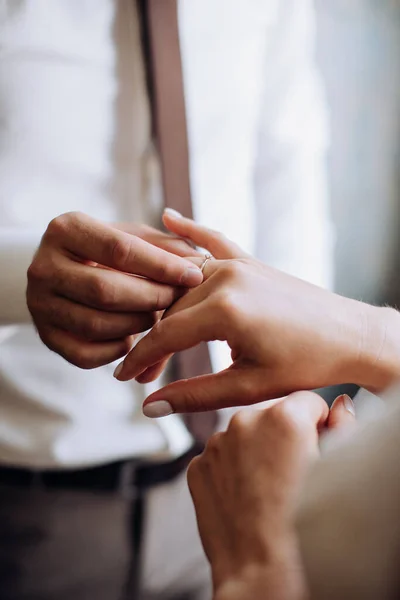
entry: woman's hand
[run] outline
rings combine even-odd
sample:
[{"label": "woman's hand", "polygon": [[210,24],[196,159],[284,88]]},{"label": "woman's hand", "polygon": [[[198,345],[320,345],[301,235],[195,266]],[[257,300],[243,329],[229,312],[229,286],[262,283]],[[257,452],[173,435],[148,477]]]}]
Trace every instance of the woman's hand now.
[{"label": "woman's hand", "polygon": [[303,571],[294,526],[294,514],[303,479],[311,461],[317,457],[319,433],[327,428],[354,425],[354,411],[350,398],[342,396],[336,400],[330,413],[326,404],[318,395],[310,392],[298,392],[261,411],[241,411],[234,416],[226,432],[217,434],[210,439],[203,454],[192,461],[188,473],[188,482],[195,506],[200,534],[204,549],[211,566],[214,586],[214,598],[220,600],[244,600],[258,598],[288,599],[295,600],[307,597]]},{"label": "woman's hand", "polygon": [[[139,342],[115,373],[120,381],[135,378],[141,382],[152,380],[159,374],[167,359],[175,353],[196,345],[202,341],[225,340],[231,348],[233,363],[231,367],[219,373],[171,384],[151,395],[145,402],[144,411],[147,416],[162,416],[171,412],[202,411],[257,402],[286,395],[294,391],[352,382],[374,391],[385,388],[400,372],[400,318],[395,310],[378,308],[339,296],[271,268],[248,256],[234,244],[219,234],[197,225],[192,221],[168,212],[165,218],[166,226],[176,234],[190,239],[213,254],[215,260],[208,261],[204,270],[204,283],[181,298],[166,312],[163,319]],[[202,261],[193,258],[197,265]]]}]

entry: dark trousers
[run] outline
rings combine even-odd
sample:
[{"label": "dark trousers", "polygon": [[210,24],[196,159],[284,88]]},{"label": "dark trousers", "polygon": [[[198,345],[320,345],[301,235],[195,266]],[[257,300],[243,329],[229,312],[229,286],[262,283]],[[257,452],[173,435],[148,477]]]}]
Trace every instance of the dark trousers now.
[{"label": "dark trousers", "polygon": [[[139,526],[144,515],[135,515],[135,501],[117,490],[106,491],[102,490],[62,489],[35,485],[27,487],[1,483],[0,488],[0,600],[153,600],[154,596],[146,595],[145,591],[136,592],[134,579],[137,566],[133,542],[136,516],[140,516]],[[195,598],[198,591],[187,589],[175,594],[160,592],[156,597],[168,600],[183,600]]]},{"label": "dark trousers", "polygon": [[0,600],[121,600],[130,558],[128,526],[130,503],[114,494],[95,494],[54,490],[26,489],[0,486]]}]

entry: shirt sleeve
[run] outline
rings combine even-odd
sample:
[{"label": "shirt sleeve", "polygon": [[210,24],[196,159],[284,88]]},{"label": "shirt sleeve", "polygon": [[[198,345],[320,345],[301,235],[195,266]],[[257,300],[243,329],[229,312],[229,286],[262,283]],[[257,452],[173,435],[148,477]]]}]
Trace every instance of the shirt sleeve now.
[{"label": "shirt sleeve", "polygon": [[25,298],[27,278],[27,270],[40,241],[41,233],[33,230],[28,230],[8,228],[0,229],[0,326],[13,325],[21,324],[30,322],[30,315],[27,307]]},{"label": "shirt sleeve", "polygon": [[399,468],[400,446],[400,387],[384,398],[391,408],[373,422],[369,422],[346,434],[346,440],[341,439],[336,448],[332,447],[313,467],[305,484],[298,512],[297,524],[303,560],[311,592],[310,599],[341,600],[388,598],[398,597],[398,551],[400,544],[400,483]]},{"label": "shirt sleeve", "polygon": [[274,267],[322,286],[331,287],[333,283],[333,229],[330,216],[327,185],[326,153],[328,145],[327,111],[321,83],[315,61],[315,17],[312,0],[282,0],[278,5],[275,24],[271,28],[270,41],[267,46],[264,71],[264,89],[259,120],[255,174],[255,197],[258,229],[257,234],[257,253],[259,258]]}]

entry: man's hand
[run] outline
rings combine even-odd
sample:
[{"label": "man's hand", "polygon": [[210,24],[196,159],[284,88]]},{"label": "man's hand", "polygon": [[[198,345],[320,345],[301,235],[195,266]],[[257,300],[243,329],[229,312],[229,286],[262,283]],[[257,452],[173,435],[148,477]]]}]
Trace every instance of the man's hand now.
[{"label": "man's hand", "polygon": [[171,412],[195,412],[253,403],[284,396],[295,391],[351,382],[373,391],[382,390],[400,375],[400,315],[392,309],[374,307],[327,291],[272,268],[248,256],[234,244],[216,232],[210,231],[187,219],[174,217],[168,214],[165,221],[169,229],[182,236],[191,238],[197,245],[207,248],[215,257],[204,266],[204,283],[179,298],[163,318],[133,349],[116,372],[117,379],[126,380],[134,377],[141,383],[155,379],[171,355],[206,341],[225,340],[231,348],[233,363],[231,367],[218,373],[172,383],[151,395],[145,402],[144,411],[147,416],[162,416]]},{"label": "man's hand", "polygon": [[355,424],[351,399],[343,396],[336,400],[330,413],[326,403],[316,394],[309,392],[298,392],[283,400],[277,401],[266,409],[240,412],[233,417],[227,431],[213,435],[202,455],[193,460],[188,470],[188,482],[195,506],[201,540],[211,566],[214,586],[214,598],[220,600],[252,600],[256,598],[272,598],[276,600],[296,600],[305,598],[307,594],[294,526],[295,508],[305,475],[311,461],[317,458],[319,434],[331,426],[337,428]]},{"label": "man's hand", "polygon": [[109,363],[125,355],[132,346],[132,336],[151,327],[158,318],[157,311],[165,310],[181,295],[184,288],[198,285],[202,280],[201,270],[184,258],[183,254],[196,255],[196,251],[183,241],[150,228],[127,225],[110,226],[80,213],[68,213],[54,219],[49,225],[28,272],[27,303],[40,336],[46,345],[72,363],[82,368],[92,368]]}]

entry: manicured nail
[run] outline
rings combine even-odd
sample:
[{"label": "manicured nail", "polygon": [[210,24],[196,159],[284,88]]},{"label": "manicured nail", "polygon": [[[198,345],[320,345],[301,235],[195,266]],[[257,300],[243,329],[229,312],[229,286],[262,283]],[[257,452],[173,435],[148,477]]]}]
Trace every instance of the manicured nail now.
[{"label": "manicured nail", "polygon": [[124,363],[122,361],[116,368],[113,374],[113,375],[117,380],[123,368]]},{"label": "manicured nail", "polygon": [[183,218],[183,215],[179,212],[174,209],[169,208],[165,208],[164,210],[164,214],[166,214],[172,217],[173,218],[179,219]]},{"label": "manicured nail", "polygon": [[355,407],[353,402],[351,398],[346,394],[342,394],[344,395],[339,396],[337,400],[338,401],[342,401],[345,408],[348,412],[354,416],[356,415],[355,411]]},{"label": "manicured nail", "polygon": [[343,400],[346,410],[354,416],[356,415],[355,408],[353,401],[346,393]]},{"label": "manicured nail", "polygon": [[199,268],[194,266],[188,268],[183,275],[180,281],[181,285],[191,286],[195,286],[200,284],[203,280],[203,274]]},{"label": "manicured nail", "polygon": [[153,418],[158,418],[168,416],[174,412],[169,402],[163,400],[159,400],[145,405],[143,408],[143,413],[146,417]]}]

